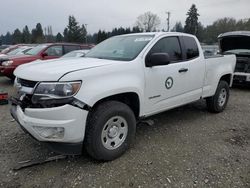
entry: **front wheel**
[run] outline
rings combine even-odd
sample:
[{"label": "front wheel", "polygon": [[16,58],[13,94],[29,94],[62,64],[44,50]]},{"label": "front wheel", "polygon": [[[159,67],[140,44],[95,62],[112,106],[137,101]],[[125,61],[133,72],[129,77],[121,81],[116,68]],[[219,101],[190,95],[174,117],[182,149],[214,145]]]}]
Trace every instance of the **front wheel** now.
[{"label": "front wheel", "polygon": [[225,81],[220,81],[217,88],[215,95],[206,99],[207,105],[208,110],[211,112],[215,113],[219,113],[223,111],[225,109],[228,102],[229,96],[229,86],[227,82]]},{"label": "front wheel", "polygon": [[115,159],[122,155],[128,148],[134,138],[136,129],[136,122],[134,114],[132,110],[125,104],[120,102],[114,101],[110,101],[99,104],[90,114],[87,123],[86,129],[86,133],[84,145],[89,155],[98,160],[110,161]]}]

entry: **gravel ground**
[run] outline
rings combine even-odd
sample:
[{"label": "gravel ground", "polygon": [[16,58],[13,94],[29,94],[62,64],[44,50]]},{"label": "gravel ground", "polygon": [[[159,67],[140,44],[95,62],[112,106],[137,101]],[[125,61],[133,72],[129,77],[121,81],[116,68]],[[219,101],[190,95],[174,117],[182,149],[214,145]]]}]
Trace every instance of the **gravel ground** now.
[{"label": "gravel ground", "polygon": [[[85,154],[82,156],[74,157],[39,165],[16,171],[12,169],[17,166],[20,161],[39,159],[54,155],[45,146],[38,143],[24,133],[12,119],[9,113],[9,105],[0,106],[0,187],[250,187],[250,88],[234,88],[231,92],[231,97],[227,108],[223,113],[217,114],[212,114],[206,111],[205,101],[201,101],[160,114],[151,118],[155,122],[153,125],[139,124],[137,130],[136,139],[131,149],[124,155],[115,161],[102,163],[93,160]],[[0,89],[4,89],[11,93],[13,89],[11,81],[0,76]]]}]

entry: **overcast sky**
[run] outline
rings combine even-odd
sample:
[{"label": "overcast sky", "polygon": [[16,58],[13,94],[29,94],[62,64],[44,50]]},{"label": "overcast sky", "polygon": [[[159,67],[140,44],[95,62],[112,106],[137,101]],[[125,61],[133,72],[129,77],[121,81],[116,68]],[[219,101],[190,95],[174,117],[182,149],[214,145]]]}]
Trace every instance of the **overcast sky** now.
[{"label": "overcast sky", "polygon": [[88,0],[90,1],[84,0],[6,0],[1,2],[0,29],[0,34],[4,34],[8,31],[13,32],[16,27],[21,29],[26,25],[28,25],[30,29],[35,27],[36,23],[40,22],[44,27],[50,25],[53,27],[53,33],[62,32],[67,24],[69,15],[74,15],[81,24],[85,23],[88,24],[88,32],[93,33],[101,29],[110,30],[115,27],[130,27],[134,26],[137,17],[144,12],[150,11],[159,15],[162,23],[160,29],[166,28],[166,11],[171,11],[171,28],[175,23],[176,21],[180,21],[184,24],[186,16],[186,13],[193,3],[196,4],[200,14],[200,18],[199,18],[203,25],[207,25],[219,18],[226,17],[233,17],[237,19],[241,19],[250,18],[250,0]]}]

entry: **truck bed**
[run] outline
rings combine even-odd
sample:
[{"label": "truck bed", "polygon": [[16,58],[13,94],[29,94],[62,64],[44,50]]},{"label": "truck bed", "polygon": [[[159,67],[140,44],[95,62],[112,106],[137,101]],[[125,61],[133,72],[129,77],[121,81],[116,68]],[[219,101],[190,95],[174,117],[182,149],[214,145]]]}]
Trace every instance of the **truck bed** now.
[{"label": "truck bed", "polygon": [[[214,95],[215,92],[217,87],[218,81],[221,79],[217,77],[220,75],[223,75],[232,74],[232,70],[236,69],[235,68],[236,62],[236,56],[234,55],[217,55],[215,56],[206,57],[205,59],[206,67],[206,72],[204,80],[203,98]],[[230,78],[230,87],[232,84],[232,78]]]}]

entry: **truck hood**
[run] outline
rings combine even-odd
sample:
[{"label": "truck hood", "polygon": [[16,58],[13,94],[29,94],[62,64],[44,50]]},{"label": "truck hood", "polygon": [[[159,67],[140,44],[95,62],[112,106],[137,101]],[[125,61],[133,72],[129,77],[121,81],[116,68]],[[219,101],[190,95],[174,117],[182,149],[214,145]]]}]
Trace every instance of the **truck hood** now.
[{"label": "truck hood", "polygon": [[20,66],[14,71],[14,75],[23,79],[35,81],[55,81],[59,80],[62,76],[68,73],[80,70],[90,69],[99,67],[106,66],[116,63],[120,63],[119,62],[108,60],[99,59],[93,58],[72,58],[70,59],[61,59],[42,61],[38,60],[31,63],[25,64]]},{"label": "truck hood", "polygon": [[250,36],[246,35],[225,35],[227,36],[223,36],[219,37],[220,48],[222,53],[231,50],[240,50],[238,49],[245,50],[250,50]]}]

